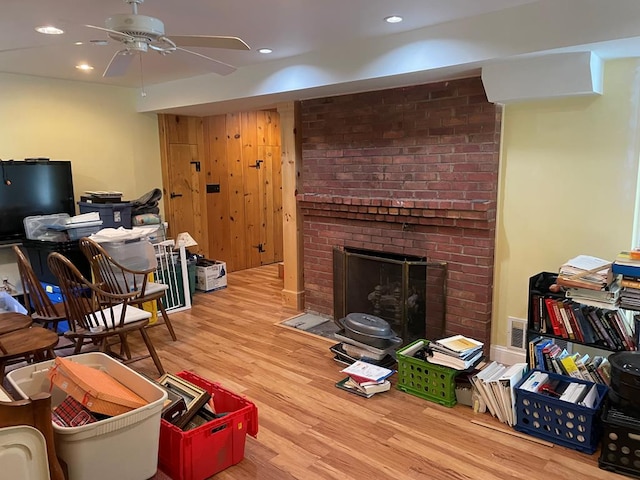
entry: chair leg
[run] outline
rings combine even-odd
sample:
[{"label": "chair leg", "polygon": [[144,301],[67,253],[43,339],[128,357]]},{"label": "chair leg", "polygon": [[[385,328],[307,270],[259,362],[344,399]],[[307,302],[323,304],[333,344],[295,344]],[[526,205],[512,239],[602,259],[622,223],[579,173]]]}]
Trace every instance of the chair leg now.
[{"label": "chair leg", "polygon": [[157,299],[157,302],[160,309],[161,313],[162,316],[173,341],[177,340],[176,334],[175,333],[171,322],[161,299]]},{"label": "chair leg", "polygon": [[143,340],[146,345],[152,359],[153,359],[154,363],[160,374],[160,375],[164,375],[166,373],[163,367],[155,349],[150,338],[149,337],[147,332],[145,328],[141,328],[140,330]]},{"label": "chair leg", "polygon": [[78,336],[80,337],[76,337],[75,342],[74,354],[79,354],[84,343],[84,337],[82,336]]},{"label": "chair leg", "polygon": [[131,360],[131,354],[127,339],[127,334],[125,333],[119,335],[121,344],[121,355],[125,356],[127,360]]}]

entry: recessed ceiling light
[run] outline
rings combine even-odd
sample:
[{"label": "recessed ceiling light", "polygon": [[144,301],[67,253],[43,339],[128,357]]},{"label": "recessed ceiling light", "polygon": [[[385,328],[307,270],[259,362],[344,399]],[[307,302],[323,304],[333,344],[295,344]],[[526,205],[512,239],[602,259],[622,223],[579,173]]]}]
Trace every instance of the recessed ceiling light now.
[{"label": "recessed ceiling light", "polygon": [[388,23],[398,23],[403,21],[403,19],[401,16],[393,15],[391,16],[385,17],[384,20]]},{"label": "recessed ceiling light", "polygon": [[269,54],[273,52],[273,50],[269,48],[261,48],[257,51],[260,53],[265,54]]},{"label": "recessed ceiling light", "polygon": [[76,65],[76,68],[82,71],[90,71],[94,69],[94,67],[87,64],[80,64]]},{"label": "recessed ceiling light", "polygon": [[62,34],[65,32],[64,31],[56,27],[49,25],[45,26],[42,26],[34,28],[37,32],[45,34],[54,35]]}]

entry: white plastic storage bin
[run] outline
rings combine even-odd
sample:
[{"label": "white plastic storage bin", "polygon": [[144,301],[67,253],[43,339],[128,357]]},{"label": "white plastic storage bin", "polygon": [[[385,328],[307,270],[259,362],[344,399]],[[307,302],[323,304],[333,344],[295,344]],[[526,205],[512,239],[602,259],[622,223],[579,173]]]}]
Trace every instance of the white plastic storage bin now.
[{"label": "white plastic storage bin", "polygon": [[[79,427],[62,427],[53,423],[56,450],[60,458],[66,462],[68,470],[68,480],[143,480],[153,477],[157,470],[161,411],[168,394],[161,388],[126,366],[103,353],[87,353],[66,357],[76,362],[103,370],[150,403],[124,414]],[[53,360],[23,367],[7,373],[7,379],[20,395],[25,398],[40,392],[49,392],[50,384],[47,375],[50,368],[55,364]],[[63,391],[54,386],[52,392],[52,406],[56,406],[62,402],[66,396]]]},{"label": "white plastic storage bin", "polygon": [[108,252],[110,256],[120,264],[132,270],[145,270],[156,267],[156,259],[153,245],[147,240],[142,239],[138,241],[124,242],[103,242],[99,244]]}]

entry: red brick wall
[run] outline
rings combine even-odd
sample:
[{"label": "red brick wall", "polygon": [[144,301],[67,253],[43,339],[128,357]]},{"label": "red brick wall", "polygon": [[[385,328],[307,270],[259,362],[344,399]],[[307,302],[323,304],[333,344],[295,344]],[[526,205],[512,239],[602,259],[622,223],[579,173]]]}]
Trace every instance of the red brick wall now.
[{"label": "red brick wall", "polygon": [[306,309],[332,315],[332,250],[334,246],[350,247],[426,257],[429,261],[448,262],[446,332],[470,335],[489,344],[492,291],[496,201],[501,117],[500,108],[487,101],[480,77],[417,86],[311,100],[302,102],[303,192],[298,195],[304,217],[304,268]]}]

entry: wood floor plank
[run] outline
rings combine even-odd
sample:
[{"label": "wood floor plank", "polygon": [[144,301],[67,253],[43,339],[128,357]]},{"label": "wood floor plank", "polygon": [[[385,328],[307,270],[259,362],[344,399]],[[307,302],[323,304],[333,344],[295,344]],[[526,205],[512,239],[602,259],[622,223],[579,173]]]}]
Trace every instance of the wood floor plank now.
[{"label": "wood floor plank", "polygon": [[[475,414],[466,406],[444,407],[396,390],[394,376],[391,391],[365,399],[336,388],[334,383],[344,377],[328,348],[333,342],[275,324],[301,313],[282,305],[281,292],[283,287],[276,264],[228,274],[228,288],[219,291],[195,294],[191,311],[170,314],[179,340],[172,342],[165,327],[152,328],[150,334],[167,372],[190,370],[252,400],[259,409],[259,431],[257,439],[247,438],[244,461],[216,475],[215,480],[314,480],[329,479],[352,480],[479,480],[502,479],[537,480],[559,479],[604,480],[623,478],[618,475],[599,469],[597,463],[598,454],[588,455],[556,445],[552,448],[472,423],[475,419],[505,427],[487,414]],[[147,360],[131,365],[146,374],[158,376],[152,363]],[[134,352],[145,349],[137,337],[131,341]]]}]

